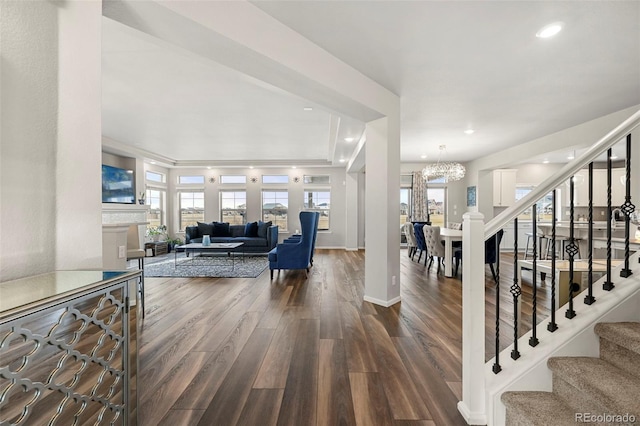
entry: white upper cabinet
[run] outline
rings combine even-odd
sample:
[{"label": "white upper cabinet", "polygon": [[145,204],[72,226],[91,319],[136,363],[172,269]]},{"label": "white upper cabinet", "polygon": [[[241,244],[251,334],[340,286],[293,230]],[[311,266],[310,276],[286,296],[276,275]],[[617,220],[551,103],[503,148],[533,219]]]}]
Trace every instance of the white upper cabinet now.
[{"label": "white upper cabinet", "polygon": [[503,207],[507,207],[512,205],[515,203],[516,183],[516,174],[517,170],[511,169],[500,169],[493,172],[493,190],[494,206]]},{"label": "white upper cabinet", "polygon": [[[593,169],[593,207],[607,207],[607,169]],[[589,199],[589,176],[588,169],[583,169],[574,175],[574,193],[575,191],[574,204],[575,207],[588,207]],[[612,169],[612,207],[618,207],[624,202],[625,190],[625,186],[621,184],[620,177],[625,175],[625,169]],[[569,207],[570,199],[569,195],[570,191],[567,184],[565,192],[565,205]]]}]

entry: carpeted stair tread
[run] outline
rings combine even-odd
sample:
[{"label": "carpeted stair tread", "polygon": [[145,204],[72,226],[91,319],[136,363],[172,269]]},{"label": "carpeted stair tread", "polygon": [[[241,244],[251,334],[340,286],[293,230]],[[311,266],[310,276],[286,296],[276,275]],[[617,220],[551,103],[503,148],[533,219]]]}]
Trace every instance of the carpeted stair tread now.
[{"label": "carpeted stair tread", "polygon": [[636,322],[620,322],[616,323],[597,323],[594,330],[599,337],[610,341],[633,352],[640,354],[640,323]]},{"label": "carpeted stair tread", "polygon": [[629,374],[605,361],[598,358],[584,357],[553,357],[548,360],[547,364],[554,375],[571,385],[583,396],[599,402],[613,412],[624,412],[640,416],[640,379]]},{"label": "carpeted stair tread", "polygon": [[575,426],[575,410],[566,404],[556,395],[550,392],[532,391],[510,391],[502,394],[501,399],[507,408],[508,416],[508,426]]}]

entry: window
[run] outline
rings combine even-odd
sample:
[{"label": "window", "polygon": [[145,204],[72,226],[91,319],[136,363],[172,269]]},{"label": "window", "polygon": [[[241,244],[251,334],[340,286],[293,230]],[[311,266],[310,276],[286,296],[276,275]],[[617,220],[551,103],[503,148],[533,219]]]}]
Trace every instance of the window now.
[{"label": "window", "polygon": [[432,226],[436,226],[445,227],[446,221],[445,213],[446,211],[446,188],[442,187],[427,187],[427,193],[429,216]]},{"label": "window", "polygon": [[179,224],[179,229],[183,232],[186,226],[197,225],[197,221],[204,222],[204,191],[198,191],[190,192],[184,191],[179,192],[179,207],[180,211]]},{"label": "window", "polygon": [[204,184],[205,182],[205,177],[203,176],[179,176],[178,181],[179,184]]},{"label": "window", "polygon": [[318,230],[329,230],[330,210],[330,191],[304,191],[304,210],[319,212],[320,216],[318,226]]},{"label": "window", "polygon": [[246,191],[220,191],[220,201],[221,209],[220,216],[222,222],[227,222],[233,225],[242,224],[246,223]]},{"label": "window", "polygon": [[271,221],[273,225],[279,225],[280,230],[287,231],[288,201],[288,191],[262,191],[262,213],[263,221],[266,222]]},{"label": "window", "polygon": [[155,172],[150,171],[146,171],[146,180],[158,183],[164,183],[165,181],[165,177],[163,174]]},{"label": "window", "polygon": [[401,226],[408,221],[408,219],[411,215],[411,210],[412,200],[411,196],[412,190],[411,188],[400,188],[400,224]]},{"label": "window", "polygon": [[304,184],[321,184],[326,185],[330,184],[330,176],[328,175],[304,175],[303,180]]},{"label": "window", "polygon": [[289,176],[285,175],[263,175],[262,178],[262,183],[265,184],[285,184],[289,182]]},{"label": "window", "polygon": [[246,184],[246,176],[242,175],[223,175],[221,176],[220,177],[220,183],[223,184]]},{"label": "window", "polygon": [[[536,202],[537,216],[537,221],[551,221],[552,215],[553,199],[552,192],[550,192],[541,199]],[[517,185],[515,198],[516,202],[520,200],[535,188],[534,186]],[[528,220],[532,220],[532,206],[530,206],[518,216],[518,219]],[[557,207],[557,212],[562,212],[561,208]],[[557,198],[558,202],[561,199],[557,193]]]},{"label": "window", "polygon": [[148,226],[159,226],[166,225],[165,216],[165,203],[166,191],[161,189],[146,189],[146,204],[150,206],[147,216]]}]

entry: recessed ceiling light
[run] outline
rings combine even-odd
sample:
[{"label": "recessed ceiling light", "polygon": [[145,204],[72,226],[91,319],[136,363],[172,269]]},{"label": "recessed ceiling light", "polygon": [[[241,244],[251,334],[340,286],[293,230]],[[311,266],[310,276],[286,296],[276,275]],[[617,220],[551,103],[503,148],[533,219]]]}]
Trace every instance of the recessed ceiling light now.
[{"label": "recessed ceiling light", "polygon": [[619,157],[615,154],[612,154],[610,157],[610,159],[614,160],[618,158]]},{"label": "recessed ceiling light", "polygon": [[419,157],[422,159],[426,159],[427,157],[427,155],[425,154],[423,154]]},{"label": "recessed ceiling light", "polygon": [[296,169],[296,166],[292,166],[292,169]]},{"label": "recessed ceiling light", "polygon": [[340,158],[339,161],[340,163],[344,163],[346,160],[344,158]]},{"label": "recessed ceiling light", "polygon": [[150,161],[150,164],[156,164],[156,162],[154,161]]},{"label": "recessed ceiling light", "polygon": [[347,137],[343,139],[347,142],[352,142],[356,139],[352,137]]},{"label": "recessed ceiling light", "polygon": [[563,27],[564,23],[562,22],[555,22],[545,26],[536,33],[536,37],[541,38],[548,38],[552,37],[561,31]]},{"label": "recessed ceiling light", "polygon": [[567,157],[568,160],[572,160],[575,159],[575,151],[571,152],[570,152]]},{"label": "recessed ceiling light", "polygon": [[544,159],[542,163],[544,164],[548,164],[549,162],[549,160],[548,159]]},{"label": "recessed ceiling light", "polygon": [[249,166],[250,169],[253,169],[255,167],[253,166]]},{"label": "recessed ceiling light", "polygon": [[211,166],[207,166],[207,169],[211,170],[209,169],[213,168]]},{"label": "recessed ceiling light", "polygon": [[304,107],[303,110],[306,111],[311,111],[314,109],[311,107]]},{"label": "recessed ceiling light", "polygon": [[468,129],[464,131],[465,134],[470,135],[474,133],[476,131],[472,129]]}]

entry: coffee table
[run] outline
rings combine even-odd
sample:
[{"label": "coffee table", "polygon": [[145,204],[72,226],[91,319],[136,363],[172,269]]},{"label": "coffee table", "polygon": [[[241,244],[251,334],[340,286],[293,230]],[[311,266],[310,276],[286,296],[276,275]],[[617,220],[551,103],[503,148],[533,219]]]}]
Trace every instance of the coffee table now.
[{"label": "coffee table", "polygon": [[[177,246],[174,255],[174,268],[181,266],[197,266],[210,265],[209,261],[212,259],[221,258],[230,258],[232,270],[235,268],[235,255],[241,247],[244,255],[244,242],[239,242],[237,243],[211,243],[208,245],[204,245],[201,243],[193,243]],[[187,258],[191,257],[191,262],[184,262],[178,263],[178,251],[184,251]],[[224,253],[226,252],[229,256],[212,256],[216,253]],[[244,262],[244,256],[242,258]]]}]

